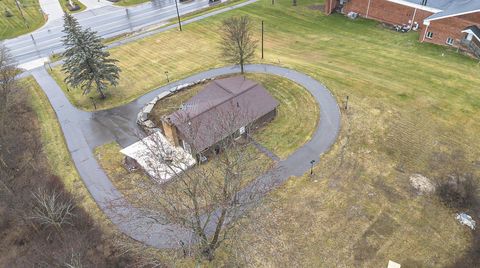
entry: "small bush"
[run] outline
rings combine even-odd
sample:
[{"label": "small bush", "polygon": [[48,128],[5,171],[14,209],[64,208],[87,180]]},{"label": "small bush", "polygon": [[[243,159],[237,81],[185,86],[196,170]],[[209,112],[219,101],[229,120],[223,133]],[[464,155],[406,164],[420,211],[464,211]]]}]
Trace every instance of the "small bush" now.
[{"label": "small bush", "polygon": [[13,13],[12,15],[11,11],[9,11],[6,7],[4,13],[5,17],[13,17]]},{"label": "small bush", "polygon": [[478,186],[475,181],[471,175],[463,176],[451,175],[440,184],[437,188],[437,193],[442,201],[446,206],[460,210],[471,210],[473,211],[477,209],[479,204],[477,195],[478,191]]},{"label": "small bush", "polygon": [[61,191],[56,190],[38,189],[33,195],[34,204],[31,219],[46,227],[53,227],[60,230],[63,225],[69,225],[73,224],[72,219],[74,215],[73,212],[75,205],[74,200],[71,198]]}]

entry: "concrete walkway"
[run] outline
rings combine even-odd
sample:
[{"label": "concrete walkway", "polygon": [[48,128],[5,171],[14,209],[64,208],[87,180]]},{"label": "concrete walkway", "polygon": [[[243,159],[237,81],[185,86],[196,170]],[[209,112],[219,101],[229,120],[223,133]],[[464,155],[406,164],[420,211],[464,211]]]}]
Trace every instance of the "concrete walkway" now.
[{"label": "concrete walkway", "polygon": [[62,19],[64,13],[59,1],[60,0],[39,0],[39,3],[41,8],[46,15],[47,15],[48,19],[46,23],[42,28],[44,27],[53,21],[60,19]]},{"label": "concrete walkway", "polygon": [[[161,92],[167,91],[174,86],[207,78],[236,73],[240,71],[238,67],[222,67],[197,74],[157,89],[128,104],[114,109],[90,113],[79,110],[72,106],[60,88],[44,68],[38,68],[32,71],[34,77],[45,92],[56,113],[65,137],[69,151],[84,183],[99,206],[119,229],[127,235],[148,245],[158,248],[171,248],[178,247],[180,241],[191,241],[192,235],[190,231],[173,224],[161,224],[153,220],[127,202],[120,192],[116,189],[96,160],[92,148],[115,140],[124,147],[138,140],[138,128],[135,122],[138,111],[147,103]],[[310,169],[310,160],[319,161],[321,155],[329,149],[336,139],[340,128],[340,111],[335,99],[331,94],[321,83],[307,75],[296,71],[281,67],[269,65],[246,65],[246,72],[273,74],[282,76],[299,84],[311,92],[320,107],[320,121],[312,139],[288,157],[277,164],[274,177],[270,171],[256,180],[269,187],[268,191],[281,184],[291,176],[300,176]],[[248,186],[239,197],[248,196]]]},{"label": "concrete walkway", "polygon": [[254,139],[251,135],[247,134],[247,137],[248,139],[257,149],[258,150],[265,155],[275,162],[276,162],[280,161],[280,157],[279,157],[274,153],[262,145]]},{"label": "concrete walkway", "polygon": [[113,6],[113,3],[107,0],[79,0],[80,2],[86,6],[86,10],[89,10],[99,8],[106,6]]}]

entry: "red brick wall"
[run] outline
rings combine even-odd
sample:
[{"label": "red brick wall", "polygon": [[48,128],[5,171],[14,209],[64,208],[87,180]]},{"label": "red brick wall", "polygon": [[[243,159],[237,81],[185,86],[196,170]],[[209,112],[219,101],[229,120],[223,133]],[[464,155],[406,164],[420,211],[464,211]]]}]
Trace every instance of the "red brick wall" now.
[{"label": "red brick wall", "polygon": [[[414,8],[394,3],[384,0],[370,0],[370,6],[368,9],[368,18],[392,24],[408,24],[410,19],[419,24],[420,28],[423,27],[423,20],[429,16],[434,13],[426,11],[417,9],[416,13]],[[347,14],[352,11],[358,13],[363,17],[367,17],[367,9],[369,0],[350,0],[344,7],[343,12]],[[415,12],[415,19],[413,17]]]},{"label": "red brick wall", "polygon": [[[480,12],[470,14],[431,21],[429,26],[423,30],[420,36],[420,41],[428,42],[437,44],[442,45],[447,45],[446,42],[448,37],[454,38],[455,42],[453,46],[457,47],[459,45],[459,41],[466,35],[460,32],[467,27],[473,25],[480,27]],[[424,37],[427,31],[433,33],[433,37],[431,39]]]},{"label": "red brick wall", "polygon": [[[416,14],[414,8],[390,2],[386,0],[370,0],[370,5],[368,9],[368,17],[367,10],[369,0],[350,0],[343,8],[343,13],[356,12],[361,16],[387,23],[400,25],[403,24],[408,24],[410,20],[418,23],[420,32],[419,39],[421,41],[433,43],[441,45],[445,45],[448,37],[454,38],[454,46],[458,46],[460,41],[466,34],[460,32],[467,27],[473,25],[480,27],[480,12],[454,17],[431,21],[428,28],[423,24],[423,20],[434,13],[423,10],[417,9]],[[329,15],[336,5],[329,4],[329,0],[325,0],[325,12]],[[434,33],[431,39],[424,37],[427,31]]]},{"label": "red brick wall", "polygon": [[335,9],[338,4],[338,0],[325,0],[324,5],[324,11],[326,15],[330,15]]}]

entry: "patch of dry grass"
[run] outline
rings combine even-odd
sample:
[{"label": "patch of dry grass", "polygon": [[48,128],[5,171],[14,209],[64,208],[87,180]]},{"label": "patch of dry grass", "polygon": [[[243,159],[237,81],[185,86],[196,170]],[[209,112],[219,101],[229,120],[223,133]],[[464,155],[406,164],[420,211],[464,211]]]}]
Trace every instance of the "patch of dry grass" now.
[{"label": "patch of dry grass", "polygon": [[[268,230],[267,235],[276,239],[259,238],[256,233],[245,232],[227,247],[222,248],[226,253],[218,255],[227,257],[217,259],[216,265],[224,265],[232,255],[231,247],[236,248],[235,244],[248,244],[250,248],[245,254],[250,267],[300,266],[305,267],[384,267],[390,259],[409,267],[441,267],[453,264],[469,248],[471,241],[470,230],[455,220],[455,211],[444,206],[435,195],[417,195],[409,183],[409,177],[414,171],[428,174],[434,181],[436,177],[426,169],[422,169],[423,163],[401,170],[397,168],[399,160],[383,151],[384,146],[389,146],[390,141],[381,141],[392,129],[392,113],[379,113],[376,108],[368,108],[367,103],[357,102],[352,104],[348,114],[343,114],[343,128],[338,142],[329,153],[323,156],[312,177],[306,175],[301,178],[292,179],[270,195],[274,202],[269,203],[253,215],[253,219],[262,219],[258,222],[250,223],[253,227],[245,230],[257,229]],[[415,150],[408,142],[404,142],[402,150]],[[373,137],[371,132],[378,133],[378,137]],[[388,111],[387,107],[381,107],[382,111]],[[371,131],[365,131],[366,124]],[[431,155],[433,148],[428,148]]]},{"label": "patch of dry grass", "polygon": [[[261,223],[279,243],[258,242],[258,238],[244,234],[244,243],[250,243],[253,252],[246,252],[253,266],[382,267],[391,259],[407,266],[434,267],[452,265],[470,247],[471,235],[467,228],[458,224],[454,219],[455,211],[448,209],[434,196],[416,196],[407,180],[412,173],[419,173],[434,181],[454,171],[471,172],[479,177],[480,123],[477,116],[480,112],[480,93],[474,85],[480,84],[479,67],[476,62],[449,49],[416,42],[416,33],[400,34],[384,29],[377,23],[361,19],[353,21],[339,15],[325,16],[307,7],[314,1],[301,2],[298,7],[291,7],[291,1],[277,1],[274,6],[265,0],[236,11],[186,26],[184,33],[168,32],[111,50],[115,57],[120,58],[124,72],[120,87],[103,107],[125,102],[146,91],[165,83],[163,71],[168,69],[175,79],[222,64],[215,48],[218,37],[216,30],[221,18],[235,14],[248,14],[258,23],[262,18],[265,22],[265,62],[283,65],[308,74],[322,82],[329,88],[340,103],[349,95],[349,112],[343,114],[342,128],[338,142],[329,153],[323,155],[313,178],[293,179],[271,195],[277,199],[274,206],[267,208]],[[225,250],[217,260],[219,265],[233,257]],[[87,102],[77,96],[73,96],[77,104]]]},{"label": "patch of dry grass", "polygon": [[[162,199],[154,196],[149,196],[154,188],[163,187],[168,191],[168,187],[185,187],[179,184],[182,180],[174,178],[170,181],[160,185],[149,177],[142,169],[130,173],[123,164],[124,155],[120,153],[121,147],[115,142],[97,147],[95,151],[95,155],[104,170],[117,189],[121,191],[128,201],[134,205],[143,207],[147,206],[153,208],[158,207],[158,202],[162,202]],[[246,150],[251,150],[258,153],[255,163],[248,163],[254,168],[259,167],[266,172],[273,164],[273,161],[256,150],[253,146],[249,146]],[[212,157],[207,163],[203,164],[199,167],[191,167],[194,168],[203,168],[209,170],[214,170],[216,158]],[[220,174],[213,174],[209,177],[216,179],[221,180]],[[244,182],[247,183],[255,177],[250,178],[246,178]]]}]

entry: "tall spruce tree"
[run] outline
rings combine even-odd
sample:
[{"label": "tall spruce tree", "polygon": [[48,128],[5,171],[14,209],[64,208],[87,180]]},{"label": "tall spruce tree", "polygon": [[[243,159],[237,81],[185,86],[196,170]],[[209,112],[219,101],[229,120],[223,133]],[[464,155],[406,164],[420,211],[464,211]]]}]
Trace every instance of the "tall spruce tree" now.
[{"label": "tall spruce tree", "polygon": [[121,70],[116,65],[117,59],[110,59],[110,53],[104,49],[107,47],[102,43],[102,39],[98,37],[96,32],[92,31],[90,28],[82,29],[77,20],[69,14],[65,12],[64,19],[64,28],[63,32],[66,34],[63,38],[63,43],[66,49],[63,55],[65,59],[62,69],[67,75],[64,82],[73,87],[78,87],[83,90],[84,95],[89,93],[93,84],[103,100],[106,97],[104,92],[109,84],[114,87],[118,84],[119,74]]}]

